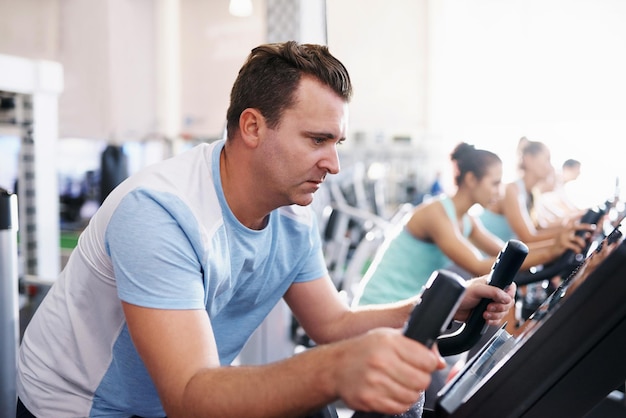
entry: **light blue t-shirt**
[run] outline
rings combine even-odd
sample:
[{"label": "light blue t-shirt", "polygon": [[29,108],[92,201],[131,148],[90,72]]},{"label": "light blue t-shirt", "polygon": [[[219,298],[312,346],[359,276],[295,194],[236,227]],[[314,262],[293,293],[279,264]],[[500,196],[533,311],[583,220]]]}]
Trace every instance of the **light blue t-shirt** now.
[{"label": "light blue t-shirt", "polygon": [[154,386],[130,339],[120,300],[140,306],[164,309],[204,309],[210,317],[222,365],[230,365],[252,333],[293,283],[317,279],[327,274],[315,215],[310,208],[297,206],[282,207],[272,212],[267,226],[259,231],[248,229],[237,220],[226,203],[221,185],[219,161],[223,140],[209,145],[204,144],[147,168],[126,180],[111,193],[83,233],[65,268],[32,319],[25,333],[18,360],[18,395],[28,409],[37,416],[126,417],[133,415],[152,417],[165,415]]},{"label": "light blue t-shirt", "polygon": [[[434,271],[450,266],[452,262],[440,249],[436,244],[423,241],[414,237],[404,226],[396,236],[389,241],[387,247],[380,250],[364,277],[362,291],[358,296],[358,304],[362,305],[395,302],[418,294]],[[456,222],[456,212],[452,200],[447,196],[441,196],[439,199],[451,221]],[[471,222],[466,214],[463,218],[463,236],[469,236],[471,229]]]}]

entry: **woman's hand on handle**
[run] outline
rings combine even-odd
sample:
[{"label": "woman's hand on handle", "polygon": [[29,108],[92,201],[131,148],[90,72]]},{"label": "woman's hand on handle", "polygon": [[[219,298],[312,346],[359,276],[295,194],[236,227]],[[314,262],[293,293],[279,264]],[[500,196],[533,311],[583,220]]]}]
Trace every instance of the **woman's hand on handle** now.
[{"label": "woman's hand on handle", "polygon": [[467,289],[460,306],[454,318],[459,321],[465,321],[469,316],[474,307],[484,298],[492,299],[484,313],[484,318],[487,325],[494,326],[499,326],[505,318],[508,311],[514,306],[516,286],[514,282],[504,290],[488,284],[489,275],[485,275],[480,277],[468,280]]}]

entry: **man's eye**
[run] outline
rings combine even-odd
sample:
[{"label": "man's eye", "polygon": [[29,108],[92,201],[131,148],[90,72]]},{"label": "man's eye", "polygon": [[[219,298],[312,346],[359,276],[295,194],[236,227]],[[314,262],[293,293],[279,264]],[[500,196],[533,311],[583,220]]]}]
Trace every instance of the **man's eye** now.
[{"label": "man's eye", "polygon": [[313,138],[313,141],[317,144],[323,144],[326,140],[326,138],[320,137],[317,137]]}]

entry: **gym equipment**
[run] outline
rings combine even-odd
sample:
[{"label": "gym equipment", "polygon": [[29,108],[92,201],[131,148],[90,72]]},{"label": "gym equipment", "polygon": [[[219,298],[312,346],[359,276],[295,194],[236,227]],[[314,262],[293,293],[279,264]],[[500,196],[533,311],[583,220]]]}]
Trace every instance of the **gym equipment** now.
[{"label": "gym equipment", "polygon": [[[550,279],[556,276],[564,278],[568,277],[584,260],[590,248],[593,240],[588,238],[587,244],[581,253],[576,254],[571,250],[566,251],[555,261],[536,271],[529,271],[519,272],[514,280],[518,286],[524,285]],[[584,224],[590,224],[597,225],[605,214],[606,210],[606,206],[600,206],[588,209],[586,213],[582,216],[580,222]],[[584,231],[577,231],[575,235],[583,237]]]},{"label": "gym equipment", "polygon": [[[474,309],[470,316],[460,329],[454,333],[440,336],[438,340],[438,347],[442,356],[448,356],[462,353],[472,348],[480,339],[484,334],[487,329],[483,314],[491,300],[487,299],[483,299]],[[521,241],[512,239],[508,241],[500,252],[494,263],[490,276],[490,285],[503,289],[510,285],[513,281],[527,255],[529,250],[527,246]]]},{"label": "gym equipment", "polygon": [[[452,318],[457,309],[466,290],[465,280],[455,273],[444,270],[438,270],[432,274],[424,289],[421,303],[414,308],[405,330],[405,335],[416,340],[429,347],[437,341],[440,353],[445,356],[461,353],[472,347],[481,337],[486,329],[483,313],[491,300],[487,299],[481,300],[468,319],[463,327],[453,334],[444,334],[446,327],[452,322]],[[528,254],[528,247],[519,240],[510,240],[503,248],[493,265],[490,277],[490,285],[496,286],[502,289],[511,284],[515,275]],[[379,413],[356,411],[352,418],[381,418],[390,416]],[[407,413],[395,416],[406,418],[412,417],[416,411],[412,408]]]},{"label": "gym equipment", "polygon": [[17,209],[17,195],[9,194],[6,190],[0,189],[0,336],[0,410],[4,416],[15,416],[17,396],[16,392],[17,354],[19,343],[19,308],[17,232],[18,228]]},{"label": "gym equipment", "polygon": [[[566,278],[581,265],[588,253],[592,245],[597,238],[591,237],[587,240],[585,248],[579,254],[575,254],[572,250],[565,251],[557,260],[544,266],[538,270],[532,270],[522,271],[518,273],[514,280],[518,286],[530,285],[527,292],[522,301],[521,317],[526,320],[531,313],[535,311],[548,295],[554,291],[554,287],[550,287],[550,280],[555,277]],[[588,224],[599,225],[600,221],[607,211],[607,205],[598,206],[590,208],[581,218],[580,222]],[[583,236],[585,232],[578,230],[575,235]]]},{"label": "gym equipment", "polygon": [[[508,338],[503,330],[493,337],[438,394],[434,416],[438,418],[456,418],[486,416],[509,418],[524,418],[553,416],[584,417],[625,382],[626,376],[626,359],[623,355],[626,344],[626,306],[623,302],[626,298],[626,244],[622,240],[602,262],[589,272],[595,250],[529,318],[521,334],[516,339]],[[622,233],[617,230],[610,240],[621,240]]]},{"label": "gym equipment", "polygon": [[[450,322],[459,305],[466,290],[466,283],[461,277],[454,273],[439,269],[432,274],[424,288],[421,301],[413,310],[408,321],[404,334],[408,337],[425,345],[430,348],[444,331]],[[373,412],[356,411],[351,418],[382,418],[391,417],[390,415]],[[405,417],[421,415],[422,405],[418,405],[400,416]]]},{"label": "gym equipment", "polygon": [[125,154],[122,146],[109,144],[103,151],[101,155],[100,195],[100,203],[102,203],[113,189],[128,177],[128,159]]}]

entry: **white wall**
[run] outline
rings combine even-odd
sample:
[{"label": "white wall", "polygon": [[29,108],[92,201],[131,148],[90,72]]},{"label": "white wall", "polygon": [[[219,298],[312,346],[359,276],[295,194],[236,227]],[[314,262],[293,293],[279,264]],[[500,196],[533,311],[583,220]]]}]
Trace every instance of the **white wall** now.
[{"label": "white wall", "polygon": [[0,0],[0,53],[30,59],[42,59],[54,61],[58,59],[59,43],[59,4],[61,0],[48,0],[44,1],[34,0]]},{"label": "white wall", "polygon": [[185,132],[194,136],[214,138],[221,136],[225,125],[226,112],[229,101],[230,89],[239,69],[252,48],[265,41],[265,2],[261,0],[253,0],[253,16],[242,18],[231,16],[228,11],[228,1],[180,0],[181,21],[181,99],[183,126]]},{"label": "white wall", "polygon": [[89,138],[114,141],[137,140],[158,129],[156,99],[156,51],[158,47],[156,42],[155,3],[151,0],[104,0],[93,2],[78,0],[65,0],[60,2],[59,12],[60,40],[58,59],[64,66],[66,73],[66,90],[60,101],[61,137]]},{"label": "white wall", "polygon": [[[328,2],[329,24],[329,46],[347,65],[353,77],[355,94],[351,110],[351,131],[373,136],[382,133],[388,136],[403,132],[416,133],[416,146],[425,145],[429,154],[424,175],[433,175],[436,166],[443,168],[447,187],[451,185],[448,164],[448,154],[458,142],[463,141],[493,150],[506,160],[505,181],[515,176],[514,148],[521,135],[547,143],[552,148],[553,162],[557,167],[567,158],[577,158],[583,162],[582,182],[587,182],[588,202],[599,203],[612,193],[615,175],[626,177],[623,161],[626,149],[626,28],[626,2],[618,0],[393,0],[389,2],[342,0]],[[389,144],[384,141],[380,153]]]},{"label": "white wall", "polygon": [[328,43],[330,50],[348,67],[354,87],[354,99],[351,106],[350,127],[352,132],[364,132],[371,136],[381,133],[388,135],[419,135],[427,125],[426,112],[427,85],[426,80],[428,22],[426,12],[426,0],[395,0],[388,2],[373,0],[342,0],[338,1],[327,1],[328,27]]},{"label": "white wall", "polygon": [[433,129],[451,142],[462,140],[494,150],[509,161],[506,172],[509,179],[515,175],[514,155],[516,143],[523,134],[532,140],[542,141],[550,145],[554,164],[559,167],[566,158],[577,158],[583,162],[582,182],[588,182],[588,204],[600,203],[613,192],[614,176],[619,175],[626,179],[626,170],[623,165],[626,148],[626,58],[624,52],[626,45],[626,2],[614,0],[518,0],[505,2],[492,0],[445,0],[431,25],[436,31],[438,57],[434,63],[433,98],[431,112]]}]

